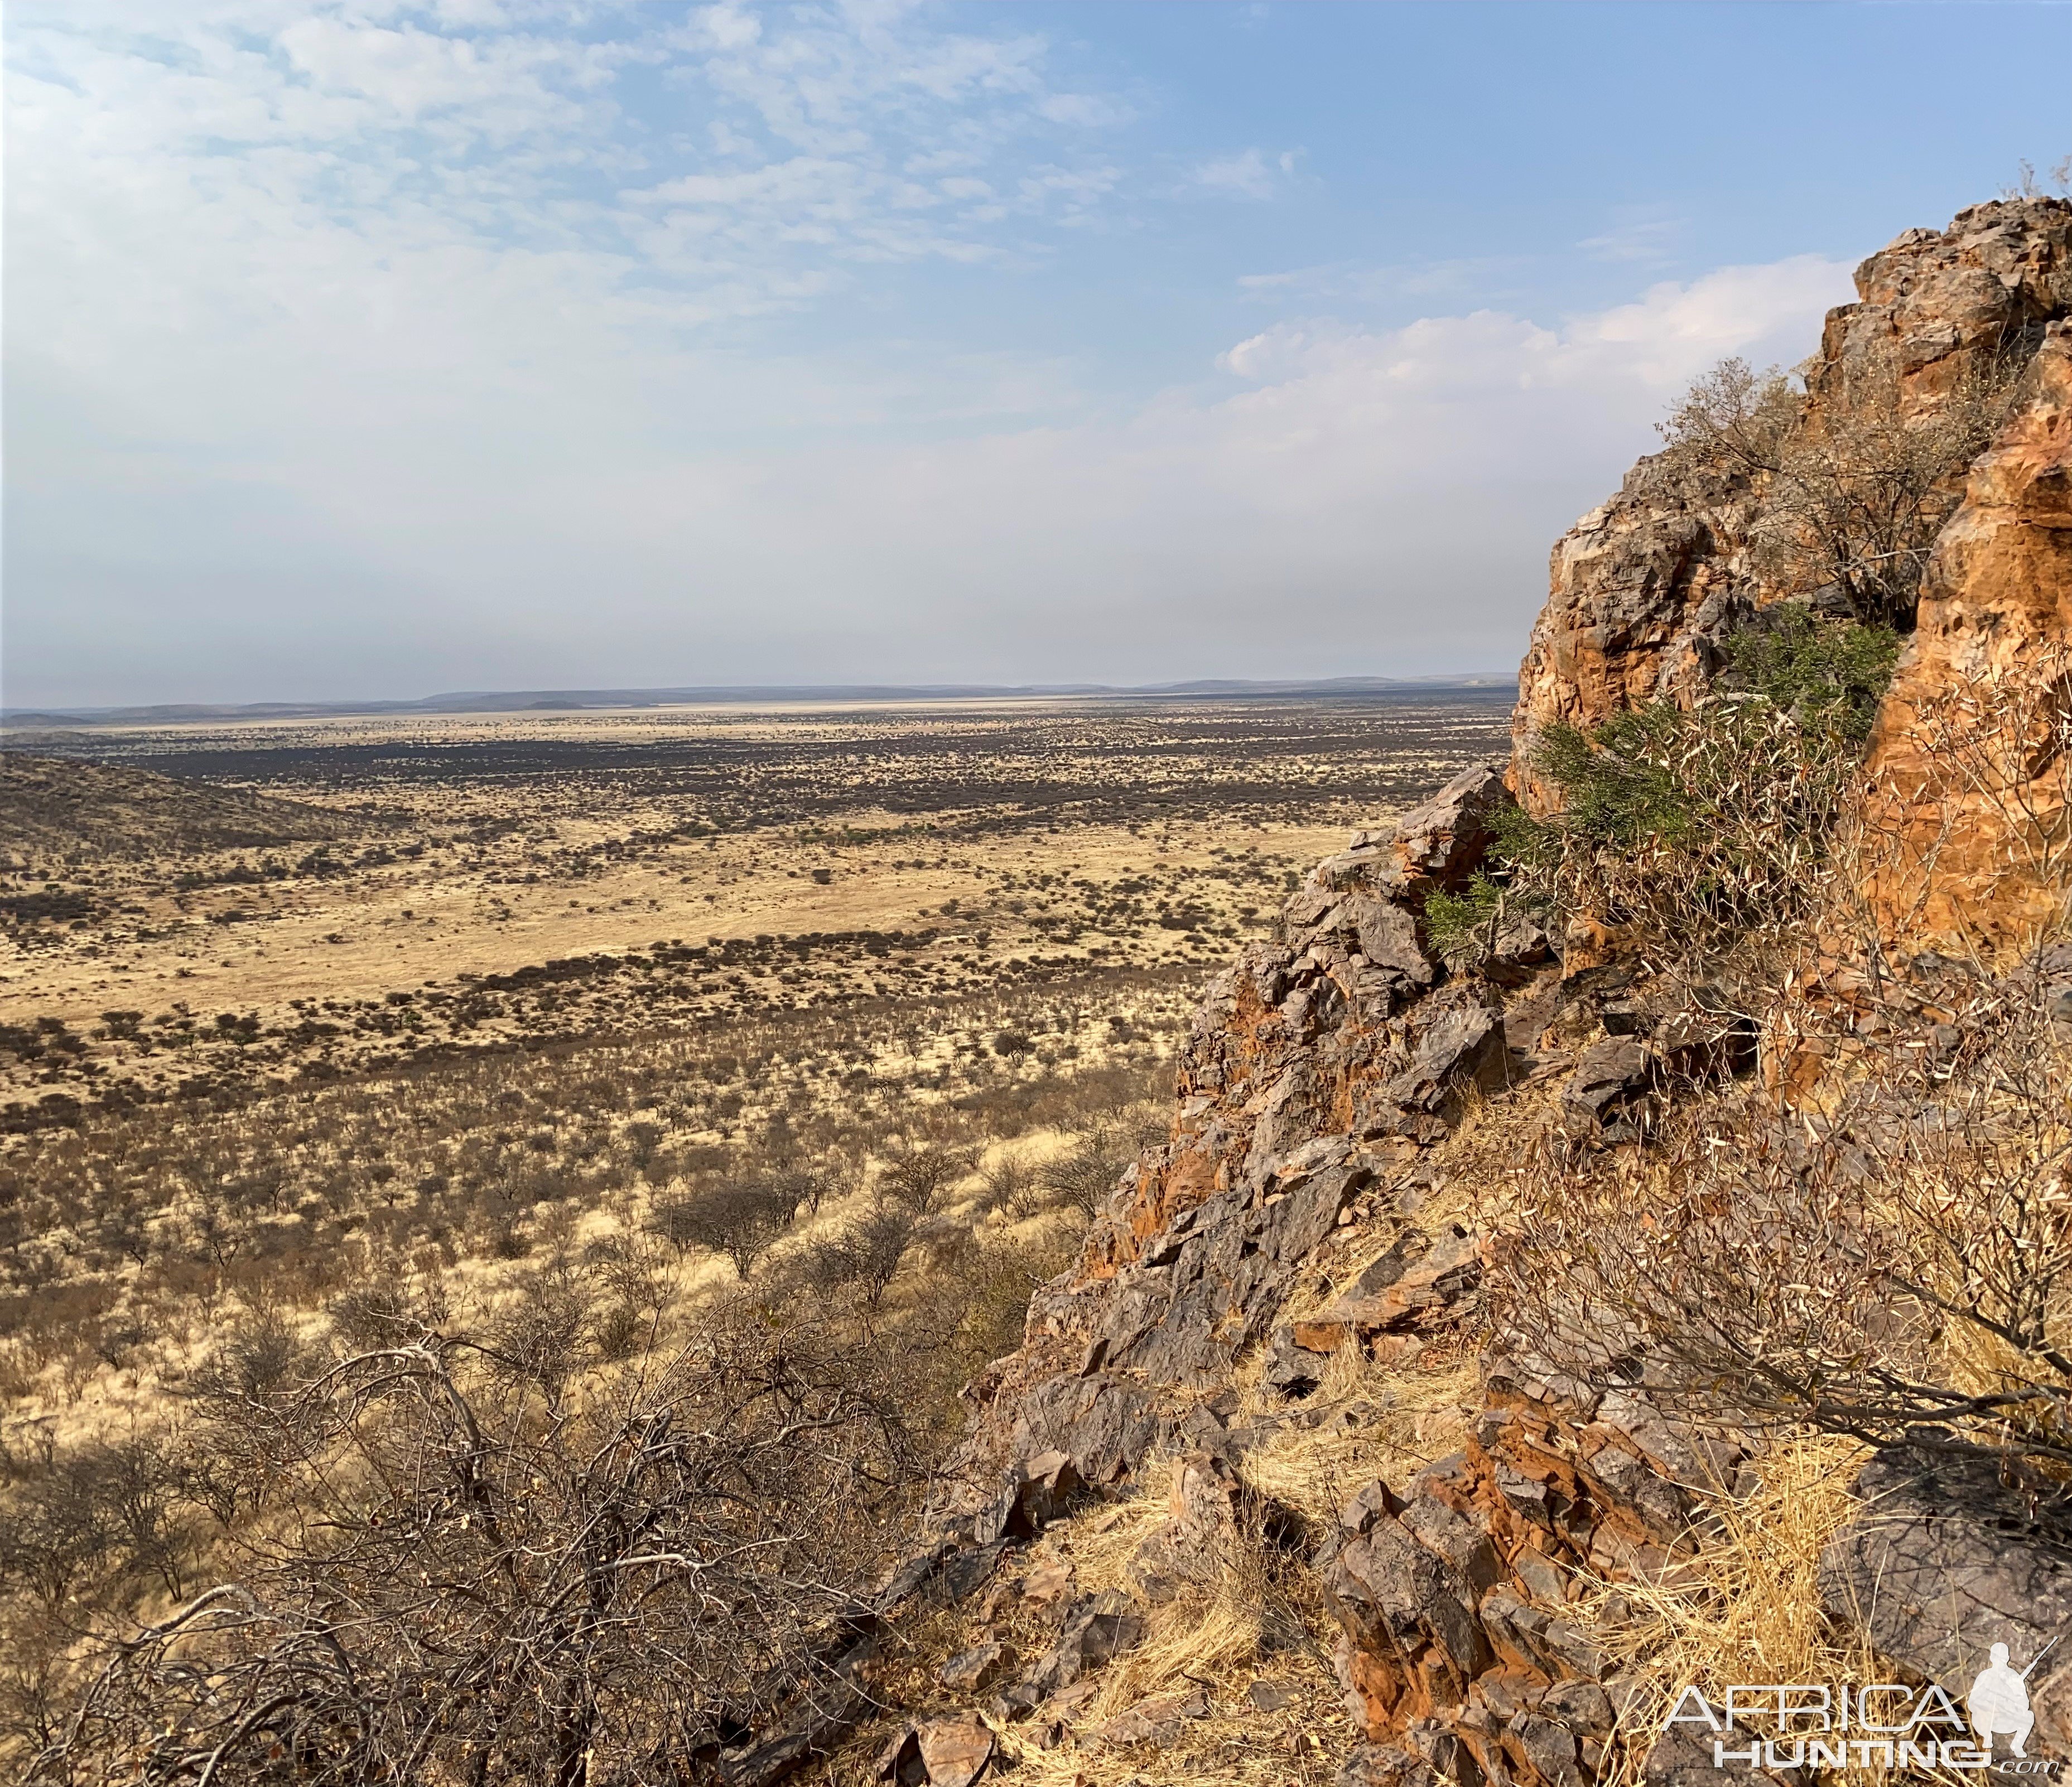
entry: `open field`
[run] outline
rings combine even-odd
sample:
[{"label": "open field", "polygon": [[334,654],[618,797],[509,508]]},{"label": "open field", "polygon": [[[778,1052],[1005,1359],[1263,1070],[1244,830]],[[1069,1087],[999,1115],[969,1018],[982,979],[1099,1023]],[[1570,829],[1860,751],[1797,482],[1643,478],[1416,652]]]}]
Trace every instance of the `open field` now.
[{"label": "open field", "polygon": [[962,704],[933,708],[489,716],[73,734],[71,763],[0,756],[0,1749],[48,1736],[81,1645],[228,1567],[265,1524],[223,1462],[240,1415],[352,1349],[435,1331],[525,1365],[534,1395],[659,1354],[738,1305],[832,1322],[926,1453],[954,1440],[965,1379],[1017,1341],[1029,1292],[1073,1258],[1085,1220],[1168,1110],[1170,1054],[1208,974],[1266,926],[1308,863],[1501,745],[1508,704],[1484,691],[1307,702]]},{"label": "open field", "polygon": [[[48,825],[13,827],[14,871],[0,882],[9,945],[0,967],[0,1100],[17,1122],[105,1095],[199,1095],[315,1073],[380,1070],[421,1050],[614,1033],[857,999],[944,1000],[1059,978],[1204,967],[1262,924],[1306,862],[1498,742],[1501,703],[1477,691],[1302,704],[967,704],[933,710],[537,715],[98,734],[67,750],[255,795],[253,826],[290,816],[278,844],[210,848],[224,824],[211,812],[192,851],[169,848],[162,820],[138,825],[138,852],[124,856],[117,827],[82,825],[76,848],[54,848]],[[310,842],[311,809],[345,816],[352,832]]]}]

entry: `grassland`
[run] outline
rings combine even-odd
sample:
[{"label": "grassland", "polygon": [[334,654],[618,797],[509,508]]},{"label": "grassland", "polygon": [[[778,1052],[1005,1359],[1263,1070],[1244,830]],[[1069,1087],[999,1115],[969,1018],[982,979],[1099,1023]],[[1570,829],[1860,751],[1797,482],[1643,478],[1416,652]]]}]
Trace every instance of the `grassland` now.
[{"label": "grassland", "polygon": [[1470,692],[1333,702],[959,704],[950,707],[494,716],[102,733],[66,742],[87,767],[8,761],[0,786],[7,863],[0,886],[0,1742],[36,1743],[59,1713],[80,1645],[190,1587],[241,1542],[238,1493],[221,1485],[208,1410],[384,1336],[436,1330],[554,1359],[557,1382],[683,1335],[716,1296],[831,1310],[878,1347],[919,1430],[946,1444],[960,1424],[963,1380],[1016,1341],[1029,1291],[1072,1257],[1082,1225],[1145,1134],[1163,1130],[1171,1054],[1207,975],[1264,929],[1308,863],[1500,744],[1507,705]]}]

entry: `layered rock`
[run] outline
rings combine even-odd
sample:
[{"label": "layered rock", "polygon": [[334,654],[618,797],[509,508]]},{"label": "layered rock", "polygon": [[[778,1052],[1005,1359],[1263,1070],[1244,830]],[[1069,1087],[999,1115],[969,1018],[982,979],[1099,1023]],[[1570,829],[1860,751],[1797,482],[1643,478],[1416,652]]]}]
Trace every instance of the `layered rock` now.
[{"label": "layered rock", "polygon": [[1319,864],[1283,910],[1276,941],[1253,947],[1211,985],[1178,1065],[1172,1137],[1128,1169],[1109,1214],[1095,1226],[1082,1272],[1039,1293],[1031,1306],[1027,1345],[973,1387],[993,1411],[977,1428],[967,1469],[1018,1469],[1046,1453],[1061,1453],[1085,1483],[1116,1484],[1151,1449],[1215,1436],[1223,1424],[1202,1399],[1229,1382],[1238,1360],[1268,1339],[1297,1273],[1343,1226],[1374,1218],[1423,1145],[1442,1137],[1470,1089],[1501,1087],[1510,1070],[1503,1015],[1482,984],[1450,984],[1421,935],[1422,905],[1433,890],[1461,887],[1482,860],[1495,811],[1511,799],[1494,765],[1466,772],[1387,832],[1356,834],[1346,851]]},{"label": "layered rock", "polygon": [[2012,420],[1992,450],[1972,469],[1963,504],[1940,536],[1926,583],[1917,631],[1881,709],[1867,766],[1864,886],[1880,935],[1908,954],[1923,947],[1987,954],[2022,950],[2062,920],[2072,858],[2072,322],[2053,323],[2022,384]]},{"label": "layered rock", "polygon": [[[1688,705],[1714,686],[1726,636],[1751,613],[1794,592],[1768,585],[1758,574],[1749,548],[1766,493],[1762,480],[1729,465],[1701,466],[1659,454],[1640,461],[1613,499],[1579,520],[1552,550],[1549,597],[1536,625],[1521,672],[1511,783],[1530,811],[1544,815],[1556,803],[1528,761],[1531,740],[1554,723],[1593,727],[1622,709],[1660,699]],[[1989,358],[2017,363],[2036,353],[2049,322],[2072,314],[2072,203],[2045,199],[1988,203],[1960,212],[1947,231],[1910,230],[1856,269],[1858,301],[1829,312],[1819,355],[1809,365],[1802,428],[1816,435],[1847,414],[1873,380],[1897,371],[1901,420],[1932,409]]]}]

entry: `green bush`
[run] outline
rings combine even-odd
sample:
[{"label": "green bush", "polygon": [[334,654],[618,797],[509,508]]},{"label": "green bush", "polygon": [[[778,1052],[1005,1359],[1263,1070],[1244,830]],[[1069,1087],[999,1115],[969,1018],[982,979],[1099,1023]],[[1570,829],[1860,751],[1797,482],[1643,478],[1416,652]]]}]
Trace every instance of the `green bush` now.
[{"label": "green bush", "polygon": [[[1494,853],[1508,885],[1503,894],[1566,921],[1578,914],[1627,930],[1644,954],[1663,959],[1717,953],[1745,936],[1795,922],[1815,897],[1830,839],[1901,642],[1885,627],[1822,621],[1797,608],[1770,616],[1729,642],[1729,688],[1688,709],[1663,701],[1619,713],[1595,729],[1551,726],[1536,743],[1532,762],[1561,795],[1561,810],[1540,823],[1519,813],[1501,832]],[[1488,915],[1490,896],[1474,890],[1441,906],[1435,942]]]},{"label": "green bush", "polygon": [[1897,632],[1881,625],[1821,622],[1807,608],[1784,604],[1767,612],[1762,625],[1745,628],[1729,639],[1727,651],[1733,682],[1779,708],[1828,717],[1845,733],[1859,741],[1867,738],[1904,641]]},{"label": "green bush", "polygon": [[1429,944],[1449,967],[1459,969],[1474,967],[1487,957],[1489,940],[1496,925],[1499,923],[1506,896],[1504,888],[1478,870],[1459,894],[1437,890],[1428,898],[1424,910],[1424,929]]}]

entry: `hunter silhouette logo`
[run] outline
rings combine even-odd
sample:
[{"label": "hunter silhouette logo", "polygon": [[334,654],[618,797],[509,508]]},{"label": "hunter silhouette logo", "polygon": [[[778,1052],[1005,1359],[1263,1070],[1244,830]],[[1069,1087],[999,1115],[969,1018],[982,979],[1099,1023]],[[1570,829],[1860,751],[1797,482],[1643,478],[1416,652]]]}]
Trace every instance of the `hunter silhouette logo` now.
[{"label": "hunter silhouette logo", "polygon": [[2029,1698],[2027,1678],[2057,1642],[2054,1637],[2020,1673],[2009,1666],[2009,1646],[1998,1642],[1990,1647],[1988,1666],[1977,1674],[1967,1696],[1966,1707],[1980,1747],[1990,1753],[1997,1736],[2010,1736],[2012,1756],[2026,1757],[2026,1741],[2036,1723]]}]

